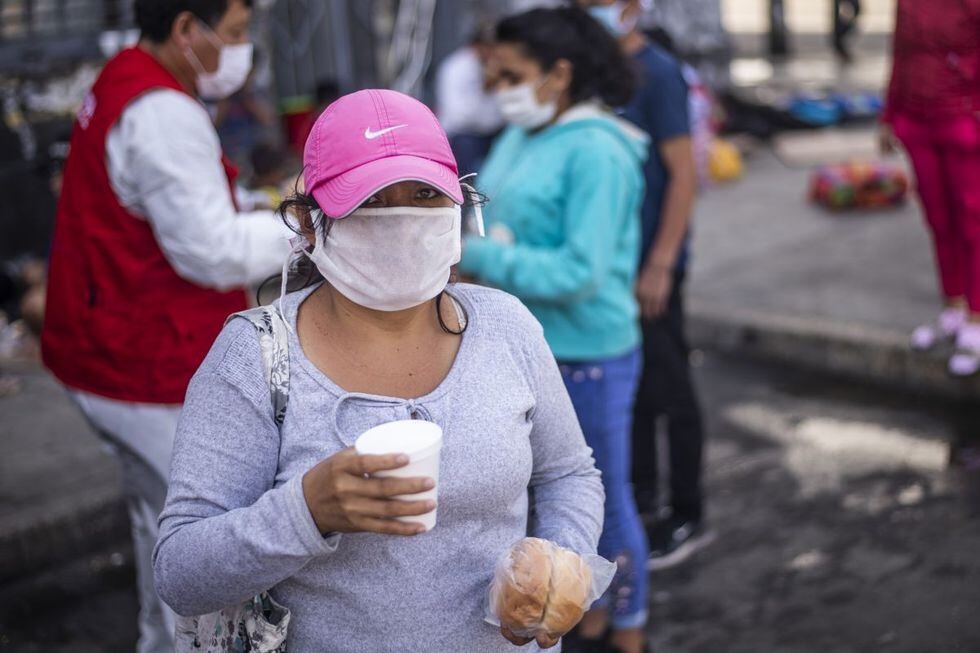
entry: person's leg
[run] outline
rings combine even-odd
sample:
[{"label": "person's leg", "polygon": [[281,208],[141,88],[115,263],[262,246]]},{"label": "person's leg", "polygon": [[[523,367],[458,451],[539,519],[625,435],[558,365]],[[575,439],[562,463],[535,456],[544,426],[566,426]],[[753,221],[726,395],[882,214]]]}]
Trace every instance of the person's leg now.
[{"label": "person's leg", "polygon": [[980,372],[980,185],[980,121],[970,117],[948,125],[948,145],[943,149],[944,167],[952,198],[953,211],[963,255],[963,276],[964,292],[968,313],[968,322],[958,331],[957,352],[950,361],[950,372],[959,375],[971,375]]},{"label": "person's leg", "polygon": [[669,347],[669,331],[663,319],[643,321],[643,364],[635,398],[631,441],[632,449],[631,478],[633,483],[635,500],[640,514],[654,519],[659,509],[659,469],[657,431],[658,420],[665,410],[662,399],[665,395],[669,380],[659,363],[663,351]]},{"label": "person's leg", "polygon": [[647,568],[653,570],[669,568],[684,561],[713,540],[714,535],[703,525],[703,503],[702,478],[704,439],[700,408],[690,371],[689,350],[684,331],[684,309],[683,305],[684,275],[682,271],[675,276],[674,287],[665,313],[659,321],[661,325],[655,362],[659,375],[664,380],[660,384],[658,401],[665,409],[669,458],[671,515],[650,525],[648,529],[650,552]]},{"label": "person's leg", "polygon": [[899,115],[895,118],[893,127],[896,135],[902,143],[911,161],[916,180],[916,189],[932,238],[940,288],[944,299],[945,308],[934,325],[926,325],[915,330],[912,336],[912,346],[921,350],[931,347],[940,339],[954,336],[965,319],[965,280],[966,276],[965,251],[958,225],[954,219],[954,209],[940,150],[931,126]]},{"label": "person's leg", "polygon": [[853,30],[855,18],[852,14],[852,5],[846,0],[835,0],[832,4],[832,20],[833,24],[832,31],[832,43],[835,50],[838,55],[843,61],[847,62],[851,61],[852,56],[847,43],[847,36]]},{"label": "person's leg", "polygon": [[843,33],[843,22],[844,18],[842,8],[843,0],[833,0],[831,8],[832,14],[832,41],[834,46],[839,50],[839,45],[842,33]]},{"label": "person's leg", "polygon": [[769,0],[769,24],[768,45],[769,53],[775,57],[782,57],[790,54],[789,30],[787,26],[785,6],[784,0]]},{"label": "person's leg", "polygon": [[635,500],[641,514],[649,518],[654,518],[659,510],[659,467],[657,433],[658,420],[662,412],[657,400],[662,394],[662,371],[655,364],[658,339],[662,338],[658,325],[646,322],[643,326],[644,356],[644,363],[635,401],[631,439],[632,450],[631,477],[633,483]]},{"label": "person's leg", "polygon": [[[162,508],[162,502],[149,501],[132,490],[137,486],[132,482],[128,482],[127,502],[134,548],[134,558],[137,574],[137,589],[140,603],[139,624],[140,637],[137,647],[138,653],[160,653],[173,652],[176,617],[172,610],[158,598],[155,587],[152,563],[152,554],[159,535],[158,518]],[[124,478],[136,475],[147,477],[155,472],[141,459],[123,449],[118,452],[124,470]]]},{"label": "person's leg", "polygon": [[896,136],[900,139],[911,161],[915,175],[916,187],[926,221],[932,235],[941,289],[945,298],[950,302],[963,298],[965,293],[963,252],[959,241],[943,169],[940,151],[932,139],[929,126],[909,119],[898,117],[894,126]]},{"label": "person's leg", "polygon": [[647,581],[645,565],[648,553],[646,538],[630,486],[630,439],[633,403],[642,355],[637,351],[627,356],[602,362],[563,367],[563,375],[588,443],[593,449],[597,467],[602,473],[606,493],[604,530],[599,543],[599,554],[618,563],[618,571],[605,597],[614,631],[612,643],[625,653],[640,652],[643,645],[643,630],[647,616]]},{"label": "person's leg", "polygon": [[846,38],[856,30],[858,21],[861,11],[861,6],[859,0],[838,0],[838,12],[840,16],[840,27],[842,36]]},{"label": "person's leg", "polygon": [[701,522],[703,511],[702,475],[704,438],[700,406],[690,372],[689,349],[684,330],[684,312],[683,295],[685,274],[681,272],[676,275],[673,290],[663,322],[666,334],[658,362],[668,380],[663,386],[664,394],[661,403],[665,405],[670,463],[671,505],[674,519],[686,521]]},{"label": "person's leg", "polygon": [[138,653],[173,653],[175,614],[157,596],[154,584],[151,557],[158,535],[157,520],[165,502],[171,455],[180,408],[176,406],[163,406],[136,404],[111,400],[85,393],[73,392],[72,396],[94,427],[107,442],[120,460],[124,486],[131,523],[140,604]]},{"label": "person's leg", "polygon": [[848,30],[846,10],[846,0],[834,0],[833,5],[833,33],[831,36],[831,41],[838,56],[845,61],[849,61],[851,57],[851,53],[847,48],[847,43],[846,38]]},{"label": "person's leg", "polygon": [[[606,455],[605,441],[600,437],[602,419],[601,400],[598,392],[596,379],[589,379],[590,365],[576,363],[574,364],[560,364],[560,371],[587,443],[592,448],[597,467],[602,473]],[[583,617],[576,630],[579,637],[587,641],[595,641],[601,639],[609,627],[609,592],[600,597]],[[609,525],[609,496],[603,472],[603,484],[606,491],[604,511],[603,536]],[[603,555],[604,543],[600,539],[599,554]]]},{"label": "person's leg", "polygon": [[971,323],[980,323],[980,184],[980,150],[963,156],[957,164],[961,172],[957,177],[960,188],[958,218],[961,222],[961,232],[964,238],[965,250],[964,260],[965,282],[965,296]]}]

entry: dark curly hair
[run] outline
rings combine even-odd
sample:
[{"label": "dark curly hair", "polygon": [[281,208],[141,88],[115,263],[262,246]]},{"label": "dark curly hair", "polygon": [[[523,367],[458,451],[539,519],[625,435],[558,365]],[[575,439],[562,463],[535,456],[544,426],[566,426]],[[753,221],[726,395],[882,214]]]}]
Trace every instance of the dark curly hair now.
[{"label": "dark curly hair", "polygon": [[572,80],[569,92],[573,104],[598,97],[609,106],[623,106],[631,100],[636,86],[636,72],[612,35],[585,11],[576,6],[545,9],[536,9],[503,19],[496,27],[497,42],[517,45],[545,70],[550,70],[558,60],[565,59],[572,64]]}]

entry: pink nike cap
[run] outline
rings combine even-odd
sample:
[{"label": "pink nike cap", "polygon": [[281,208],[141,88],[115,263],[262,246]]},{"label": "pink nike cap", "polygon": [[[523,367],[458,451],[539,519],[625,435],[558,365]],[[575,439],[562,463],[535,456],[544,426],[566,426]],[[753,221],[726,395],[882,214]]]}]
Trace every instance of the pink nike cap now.
[{"label": "pink nike cap", "polygon": [[343,96],[330,105],[316,121],[305,144],[304,157],[304,177],[306,192],[311,193],[326,216],[343,219],[374,194],[388,186],[403,181],[419,181],[431,184],[460,205],[464,200],[458,177],[458,167],[444,131],[432,111],[418,100],[396,91],[369,89]]}]

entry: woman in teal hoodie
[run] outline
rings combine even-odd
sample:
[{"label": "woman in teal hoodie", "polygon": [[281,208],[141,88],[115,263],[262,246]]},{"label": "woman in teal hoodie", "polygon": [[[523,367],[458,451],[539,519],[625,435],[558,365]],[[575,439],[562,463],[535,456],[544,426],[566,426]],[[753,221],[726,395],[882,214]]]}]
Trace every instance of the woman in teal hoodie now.
[{"label": "woman in teal hoodie", "polygon": [[620,569],[600,609],[583,621],[582,636],[596,636],[611,624],[613,651],[642,652],[647,590],[646,575],[647,543],[629,485],[631,414],[640,363],[638,310],[632,289],[639,256],[639,211],[644,191],[641,167],[647,151],[647,137],[606,108],[627,104],[633,90],[633,71],[606,30],[578,8],[538,9],[500,22],[490,70],[494,91],[509,127],[496,142],[479,177],[479,189],[491,199],[486,208],[487,237],[466,240],[460,270],[519,297],[543,325],[546,338],[557,360],[606,488],[605,525],[599,553],[617,561]]}]

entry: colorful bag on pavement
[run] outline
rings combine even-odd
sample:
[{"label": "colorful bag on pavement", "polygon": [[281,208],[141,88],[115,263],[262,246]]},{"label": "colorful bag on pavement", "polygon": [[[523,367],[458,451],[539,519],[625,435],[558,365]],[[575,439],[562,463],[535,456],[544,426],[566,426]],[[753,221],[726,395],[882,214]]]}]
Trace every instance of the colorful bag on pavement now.
[{"label": "colorful bag on pavement", "polygon": [[897,166],[883,163],[852,162],[844,164],[824,166],[816,170],[812,175],[809,192],[811,201],[832,210],[888,208],[902,204],[906,200],[909,187],[908,178],[904,170]]}]

